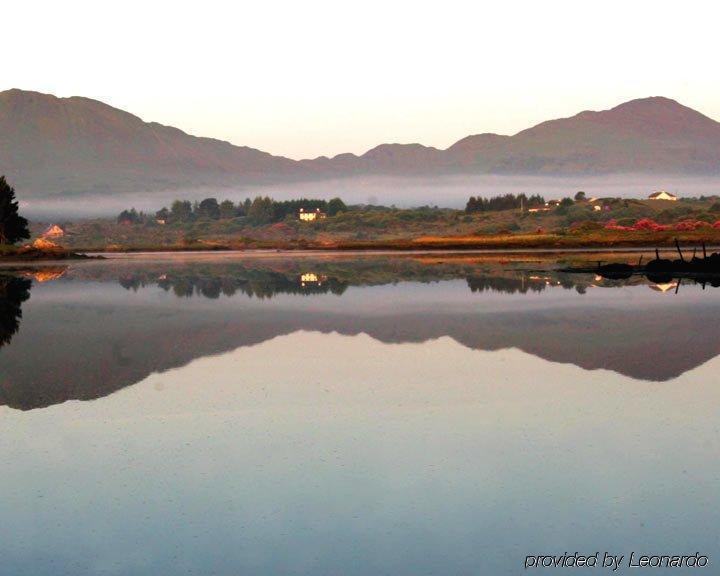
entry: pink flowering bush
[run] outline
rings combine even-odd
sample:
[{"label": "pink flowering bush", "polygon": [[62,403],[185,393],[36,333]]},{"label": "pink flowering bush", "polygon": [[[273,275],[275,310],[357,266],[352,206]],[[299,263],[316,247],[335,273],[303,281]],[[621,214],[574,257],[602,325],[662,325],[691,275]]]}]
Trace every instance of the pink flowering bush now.
[{"label": "pink flowering bush", "polygon": [[671,225],[666,225],[660,224],[649,218],[644,218],[636,222],[633,227],[634,230],[655,231],[666,231],[672,229]]},{"label": "pink flowering bush", "polygon": [[[610,230],[629,231],[650,231],[655,232],[675,230],[676,231],[693,231],[706,226],[711,226],[707,222],[696,220],[684,220],[673,225],[667,224],[660,224],[649,218],[644,218],[636,222],[631,226],[622,226],[618,224],[616,220],[610,220],[606,223],[605,228]],[[720,220],[712,225],[715,228],[720,228]]]},{"label": "pink flowering bush", "polygon": [[675,225],[674,229],[680,231],[693,231],[701,227],[708,226],[709,224],[705,222],[701,221],[690,220],[686,220],[680,222]]}]

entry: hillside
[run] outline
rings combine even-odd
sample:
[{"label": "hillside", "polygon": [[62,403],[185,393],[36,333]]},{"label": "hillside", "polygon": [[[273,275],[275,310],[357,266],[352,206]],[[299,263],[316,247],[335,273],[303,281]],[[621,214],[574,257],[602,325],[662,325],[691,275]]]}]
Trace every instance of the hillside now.
[{"label": "hillside", "polygon": [[667,98],[657,97],[631,101],[604,112],[583,112],[571,118],[549,121],[519,133],[508,140],[505,149],[500,152],[490,169],[506,172],[587,173],[647,172],[699,174],[716,174],[720,172],[720,123]]},{"label": "hillside", "polygon": [[509,137],[489,133],[465,137],[445,150],[414,144],[382,144],[359,156],[351,154],[296,161],[214,139],[192,136],[172,127],[145,122],[136,116],[94,100],[80,97],[63,98],[15,89],[0,93],[0,174],[6,174],[26,198],[91,193],[103,195],[203,187],[235,187],[251,184],[296,183],[364,175],[416,176],[442,176],[451,174],[593,175],[638,173],[699,176],[720,175],[720,123],[670,99],[658,97],[629,101],[605,112],[583,112],[572,117],[545,122]]},{"label": "hillside", "polygon": [[175,128],[146,122],[135,116],[97,101],[81,97],[63,98],[32,92],[11,90],[0,93],[0,173],[4,173],[19,187],[33,193],[94,192],[180,187],[191,185],[212,185],[233,181],[262,182],[302,172],[296,162],[250,148],[235,146],[223,141],[191,136]]},{"label": "hillside", "polygon": [[[482,211],[470,211],[424,207],[409,209],[371,206],[354,206],[311,222],[300,221],[295,211],[283,211],[284,202],[276,203],[271,216],[263,219],[238,207],[234,212],[210,213],[200,208],[183,214],[168,212],[161,220],[152,214],[124,211],[120,218],[102,218],[59,222],[64,233],[47,239],[73,252],[253,249],[367,249],[564,248],[630,246],[672,246],[676,238],[695,245],[703,240],[712,245],[720,245],[720,197],[714,196],[675,201],[610,198],[574,201],[532,212],[511,208]],[[36,221],[31,225],[32,239],[42,237],[50,223]]]}]

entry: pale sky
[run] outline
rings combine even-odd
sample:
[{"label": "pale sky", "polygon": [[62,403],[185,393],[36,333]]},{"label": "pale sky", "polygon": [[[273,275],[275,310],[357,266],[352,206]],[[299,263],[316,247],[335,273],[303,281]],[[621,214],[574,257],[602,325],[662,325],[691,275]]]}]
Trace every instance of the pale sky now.
[{"label": "pale sky", "polygon": [[712,1],[501,1],[491,2],[446,0],[439,2],[305,0],[301,1],[84,1],[80,0],[24,2],[9,0],[2,5],[2,50],[0,54],[0,91],[13,87],[65,96],[80,95],[95,98],[146,119],[172,125],[196,135],[215,137],[297,159],[348,152],[362,153],[381,142],[419,143],[444,148],[470,133],[491,132],[511,134],[546,119],[572,115],[584,109],[605,109],[632,98],[659,95],[671,97],[720,121],[720,82],[717,41],[720,4]]}]

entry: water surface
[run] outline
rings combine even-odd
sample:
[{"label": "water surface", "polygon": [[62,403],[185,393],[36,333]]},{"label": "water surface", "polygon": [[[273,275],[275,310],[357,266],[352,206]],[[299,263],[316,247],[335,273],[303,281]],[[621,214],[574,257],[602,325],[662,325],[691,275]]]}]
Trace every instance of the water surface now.
[{"label": "water surface", "polygon": [[639,278],[624,282],[560,274],[542,262],[492,262],[478,257],[380,257],[355,258],[219,257],[146,258],[0,271],[0,516],[0,549],[7,574],[60,575],[111,574],[358,574],[521,574],[526,555],[580,553],[704,554],[717,560],[720,426],[717,420],[720,292],[691,285],[654,286]]}]

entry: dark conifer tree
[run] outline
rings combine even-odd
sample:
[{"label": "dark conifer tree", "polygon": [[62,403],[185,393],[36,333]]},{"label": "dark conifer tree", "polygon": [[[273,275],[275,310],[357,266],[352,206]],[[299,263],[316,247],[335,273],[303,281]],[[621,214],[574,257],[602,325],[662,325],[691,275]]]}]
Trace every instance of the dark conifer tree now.
[{"label": "dark conifer tree", "polygon": [[9,185],[4,176],[0,176],[0,244],[13,244],[23,239],[28,239],[30,235],[28,227],[28,221],[19,214],[14,188]]}]

